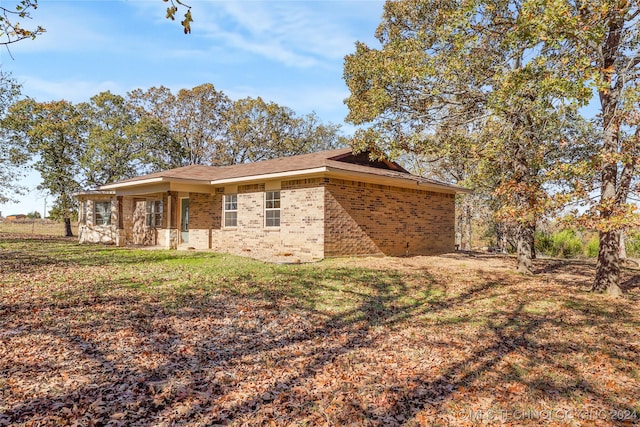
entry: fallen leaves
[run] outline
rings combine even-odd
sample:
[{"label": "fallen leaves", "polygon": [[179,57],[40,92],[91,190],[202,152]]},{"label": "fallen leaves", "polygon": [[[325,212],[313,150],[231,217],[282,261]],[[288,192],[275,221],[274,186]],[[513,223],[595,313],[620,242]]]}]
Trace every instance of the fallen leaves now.
[{"label": "fallen leaves", "polygon": [[[637,289],[632,289],[628,299],[613,301],[585,292],[584,264],[577,273],[570,265],[553,268],[555,273],[528,278],[509,273],[509,258],[468,259],[461,256],[334,260],[314,265],[276,266],[216,254],[136,251],[62,243],[0,242],[0,425],[401,425],[541,425],[594,425],[611,422],[613,415],[628,415],[623,421],[638,421],[640,388],[640,312]],[[193,283],[175,271],[188,265]]]}]

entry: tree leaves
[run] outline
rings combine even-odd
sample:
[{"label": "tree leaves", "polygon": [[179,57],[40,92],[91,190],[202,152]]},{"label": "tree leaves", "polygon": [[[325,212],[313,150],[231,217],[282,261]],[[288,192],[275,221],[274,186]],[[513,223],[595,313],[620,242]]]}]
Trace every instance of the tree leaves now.
[{"label": "tree leaves", "polygon": [[[19,0],[14,7],[10,7],[0,6],[0,45],[8,45],[26,39],[34,39],[47,31],[41,26],[29,29],[23,27],[21,20],[32,19],[31,12],[36,10],[38,6],[38,0]],[[184,19],[179,22],[183,28],[184,34],[190,34],[193,20],[191,11],[191,7],[181,0],[161,0],[164,2],[170,2],[171,6],[166,9],[166,18],[173,21],[180,8],[186,8]]]},{"label": "tree leaves", "polygon": [[37,0],[21,0],[12,8],[8,8],[4,6],[0,6],[0,45],[8,45],[26,39],[34,39],[45,32],[44,28],[40,26],[30,29],[24,28],[19,20],[24,19],[31,19],[31,12],[38,8]]},{"label": "tree leaves", "polygon": [[[394,157],[405,151],[422,156],[434,166],[451,167],[462,183],[473,184],[488,190],[486,195],[502,208],[498,213],[499,220],[518,228],[533,229],[540,218],[553,212],[548,189],[554,169],[564,157],[567,142],[576,143],[575,135],[587,127],[575,112],[590,94],[580,83],[573,84],[554,56],[550,55],[538,37],[540,28],[546,28],[543,21],[532,15],[530,2],[512,1],[486,2],[482,1],[446,2],[419,0],[386,2],[382,21],[376,33],[382,45],[380,49],[373,49],[361,43],[356,43],[356,52],[345,58],[345,80],[352,94],[346,101],[350,111],[347,120],[362,126],[356,133],[355,147]],[[518,253],[523,261],[531,256],[527,253]],[[474,153],[470,158],[460,153]],[[526,249],[531,243],[518,245]]]},{"label": "tree leaves", "polygon": [[14,146],[9,142],[5,127],[2,123],[8,110],[9,106],[16,102],[20,94],[20,85],[8,74],[0,71],[0,180],[3,184],[0,187],[0,203],[5,203],[11,200],[14,200],[15,196],[22,194],[26,190],[19,184],[22,177],[23,168],[28,158],[27,150],[24,144]]},{"label": "tree leaves", "polygon": [[211,84],[205,84],[189,89],[182,89],[175,96],[167,87],[151,88],[146,91],[137,90],[129,94],[132,104],[139,108],[142,116],[157,121],[151,122],[161,126],[164,144],[158,143],[149,147],[154,151],[171,146],[171,152],[155,158],[168,158],[166,163],[175,166],[194,164],[225,165],[262,160],[334,148],[343,143],[338,125],[322,124],[314,113],[300,117],[290,108],[256,98],[246,98],[233,101]]},{"label": "tree leaves", "polygon": [[163,0],[165,3],[169,1],[171,5],[167,8],[165,17],[173,21],[175,20],[175,16],[179,9],[179,7],[185,7],[186,11],[184,15],[184,19],[180,23],[183,28],[184,34],[191,34],[191,27],[190,25],[193,21],[191,11],[191,7],[180,0]]},{"label": "tree leaves", "polygon": [[[79,179],[81,164],[80,157],[85,149],[85,133],[87,129],[87,120],[74,105],[66,101],[38,103],[31,99],[26,99],[17,102],[10,107],[8,116],[3,120],[3,126],[9,133],[8,137],[13,148],[25,147],[33,161],[33,166],[40,174],[42,178],[41,187],[47,189],[56,199],[56,208],[60,211],[67,222],[75,206],[73,194],[81,190]],[[70,235],[70,225],[66,233]]]}]

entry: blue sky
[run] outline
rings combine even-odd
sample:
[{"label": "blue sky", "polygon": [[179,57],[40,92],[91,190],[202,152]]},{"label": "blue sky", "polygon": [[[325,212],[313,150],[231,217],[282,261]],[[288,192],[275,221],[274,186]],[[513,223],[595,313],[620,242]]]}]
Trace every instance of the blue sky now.
[{"label": "blue sky", "polygon": [[[191,35],[183,35],[180,23],[164,19],[167,4],[160,0],[40,0],[38,9],[33,14],[33,23],[44,26],[47,32],[33,41],[25,40],[10,46],[11,55],[5,50],[0,51],[1,70],[10,73],[23,86],[22,93],[39,101],[64,100],[81,102],[102,91],[124,94],[132,89],[164,85],[175,91],[209,82],[233,99],[258,96],[291,108],[301,115],[315,111],[324,122],[342,123],[348,111],[343,101],[349,94],[342,78],[344,56],[353,52],[357,39],[375,47],[378,43],[373,36],[382,14],[383,1],[371,0],[290,0],[286,1],[264,0],[215,1],[203,0],[185,0],[191,6],[194,18]],[[2,215],[44,210],[45,195],[35,190],[40,178],[33,173],[23,181],[32,191],[17,204],[0,205]]]}]

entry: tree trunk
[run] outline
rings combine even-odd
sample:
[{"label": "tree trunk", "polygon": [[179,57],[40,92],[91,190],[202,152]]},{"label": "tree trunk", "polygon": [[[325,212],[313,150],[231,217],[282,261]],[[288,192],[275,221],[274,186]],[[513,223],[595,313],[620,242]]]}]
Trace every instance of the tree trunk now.
[{"label": "tree trunk", "polygon": [[[596,275],[592,290],[598,292],[606,292],[612,296],[621,296],[621,290],[619,286],[620,266],[620,241],[619,236],[620,230],[611,229],[610,221],[615,209],[620,206],[618,190],[618,165],[615,159],[618,152],[619,134],[620,128],[619,123],[615,121],[615,107],[608,91],[600,94],[605,129],[603,137],[603,145],[601,149],[603,160],[601,176],[600,221],[606,224],[608,231],[600,231],[599,236],[600,243],[596,271]],[[626,202],[626,195],[622,203]]]},{"label": "tree trunk", "polygon": [[463,206],[464,212],[464,244],[463,249],[469,251],[471,250],[471,237],[472,233],[471,226],[471,207],[469,202],[466,199]]},{"label": "tree trunk", "polygon": [[627,258],[626,248],[625,239],[625,235],[623,231],[622,230],[619,234],[619,246],[620,259],[622,260],[626,260]]},{"label": "tree trunk", "polygon": [[534,231],[535,227],[528,224],[519,224],[517,227],[517,233],[516,237],[517,245],[517,271],[524,274],[533,274],[532,250],[531,252]]},{"label": "tree trunk", "polygon": [[599,233],[600,243],[595,281],[591,290],[598,292],[605,292],[612,296],[617,297],[622,295],[622,291],[619,286],[620,266],[620,255],[619,251],[620,247],[619,233],[613,230]]},{"label": "tree trunk", "polygon": [[535,240],[535,229],[534,232],[531,236],[531,243],[530,241],[531,247],[531,256],[532,260],[534,260],[536,259]]},{"label": "tree trunk", "polygon": [[505,225],[501,223],[496,223],[495,227],[496,237],[496,244],[499,252],[504,254],[508,254],[507,246],[508,242],[507,237],[507,231]]},{"label": "tree trunk", "polygon": [[506,254],[508,254],[507,243],[508,245],[507,233],[504,226],[500,228],[502,230],[500,238],[500,242],[499,244],[501,249],[501,253]]},{"label": "tree trunk", "polygon": [[463,233],[462,229],[463,225],[463,211],[462,204],[460,204],[459,209],[456,206],[458,213],[456,220],[456,225],[455,223],[456,230],[455,235],[456,233],[455,239],[459,249],[462,249],[462,239]]},{"label": "tree trunk", "polygon": [[71,225],[71,219],[67,217],[68,218],[64,218],[65,228],[65,237],[73,237],[73,235]]}]

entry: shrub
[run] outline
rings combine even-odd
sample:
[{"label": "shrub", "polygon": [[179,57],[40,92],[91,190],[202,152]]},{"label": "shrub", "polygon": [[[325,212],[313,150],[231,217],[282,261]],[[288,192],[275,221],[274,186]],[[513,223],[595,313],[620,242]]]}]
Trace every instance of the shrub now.
[{"label": "shrub", "polygon": [[585,248],[585,254],[587,257],[594,258],[598,256],[599,248],[599,238],[596,234],[596,236],[594,236],[586,243]]},{"label": "shrub", "polygon": [[537,254],[552,256],[553,254],[553,242],[552,235],[544,232],[536,231],[534,235],[534,243],[535,249]]},{"label": "shrub", "polygon": [[625,243],[625,247],[628,257],[636,257],[640,256],[640,236],[626,236]]},{"label": "shrub", "polygon": [[575,257],[583,253],[583,244],[581,239],[577,236],[575,231],[571,230],[564,230],[557,233],[554,233],[552,237],[553,245],[553,255],[555,256],[569,258]]}]

